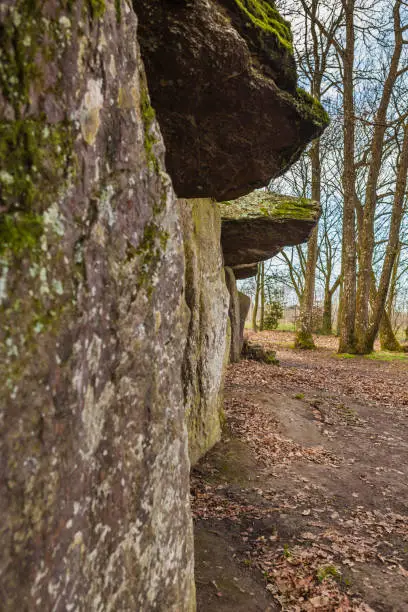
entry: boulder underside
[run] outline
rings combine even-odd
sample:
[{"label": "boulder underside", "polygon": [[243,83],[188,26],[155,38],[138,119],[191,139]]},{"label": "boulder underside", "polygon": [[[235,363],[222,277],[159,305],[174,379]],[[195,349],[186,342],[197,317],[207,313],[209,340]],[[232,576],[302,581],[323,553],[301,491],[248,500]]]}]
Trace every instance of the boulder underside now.
[{"label": "boulder underside", "polygon": [[236,198],[268,183],[272,177],[282,174],[299,156],[308,142],[319,135],[328,123],[328,117],[318,102],[296,87],[296,72],[293,54],[290,27],[278,14],[272,2],[240,0],[197,0],[173,2],[160,0],[132,0],[140,20],[139,37],[145,62],[150,92],[158,116],[166,147],[166,164],[178,196],[187,198],[212,197],[220,201],[229,198]]},{"label": "boulder underside", "polygon": [[256,275],[256,264],[275,256],[283,246],[292,246],[306,241],[318,220],[320,213],[320,208],[319,204],[311,200],[276,194],[259,190],[237,199],[220,203],[222,222],[221,242],[226,266],[232,267],[237,278],[246,278]]}]

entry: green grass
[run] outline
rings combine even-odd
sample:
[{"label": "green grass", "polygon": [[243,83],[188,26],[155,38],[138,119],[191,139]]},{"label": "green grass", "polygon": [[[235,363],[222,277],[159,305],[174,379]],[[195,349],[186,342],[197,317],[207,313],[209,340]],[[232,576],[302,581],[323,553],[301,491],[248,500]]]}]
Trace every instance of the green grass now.
[{"label": "green grass", "polygon": [[293,324],[294,323],[281,321],[278,324],[277,330],[280,331],[289,331],[294,332],[295,330],[295,325]]},{"label": "green grass", "polygon": [[408,354],[401,352],[376,351],[367,355],[361,355],[345,353],[339,354],[335,353],[333,356],[339,359],[351,359],[359,357],[376,361],[387,361],[385,362],[399,361],[408,362]]},{"label": "green grass", "polygon": [[382,351],[378,351],[365,356],[365,358],[373,360],[387,361],[391,362],[392,361],[403,361],[408,362],[408,354],[403,352],[396,352]]}]

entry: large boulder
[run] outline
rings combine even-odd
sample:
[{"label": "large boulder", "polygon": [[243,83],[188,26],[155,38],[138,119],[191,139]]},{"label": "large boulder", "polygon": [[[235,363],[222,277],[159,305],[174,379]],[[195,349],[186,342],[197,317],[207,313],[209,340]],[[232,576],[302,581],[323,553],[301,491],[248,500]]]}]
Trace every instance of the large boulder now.
[{"label": "large boulder", "polygon": [[245,324],[249,311],[251,303],[251,298],[242,292],[238,292],[239,308],[240,315],[239,332],[239,338],[240,354],[242,351],[244,340],[244,336]]},{"label": "large boulder", "polygon": [[226,265],[232,267],[238,279],[256,275],[256,263],[273,257],[282,247],[299,244],[307,240],[320,215],[320,205],[316,202],[307,199],[275,194],[265,191],[256,191],[232,201],[226,201],[219,204],[222,220],[222,231],[221,238],[222,248]]},{"label": "large boulder", "polygon": [[186,300],[190,313],[190,319],[182,372],[186,418],[189,436],[189,451],[192,465],[221,438],[223,380],[229,353],[229,330],[228,319],[229,297],[225,281],[222,254],[220,246],[221,221],[217,205],[209,199],[198,199],[194,200],[180,200],[178,204],[183,234],[185,258],[185,270]]},{"label": "large boulder", "polygon": [[240,305],[234,272],[229,267],[225,267],[225,277],[229,295],[229,309],[228,313],[231,327],[230,360],[233,363],[239,361],[242,347],[240,340]]},{"label": "large boulder", "polygon": [[124,0],[75,2],[2,0],[0,8],[1,31],[0,54],[0,315],[1,479],[0,490],[2,611],[44,610],[115,611],[135,610],[188,611],[194,609],[192,533],[189,505],[189,466],[180,374],[188,320],[183,297],[183,253],[174,192],[164,168],[164,147],[149,99],[137,39],[136,16]]},{"label": "large boulder", "polygon": [[319,135],[328,124],[328,116],[317,101],[296,86],[296,75],[290,26],[282,19],[271,0],[132,0],[140,21],[139,36],[154,108],[157,112],[166,147],[166,164],[179,197],[212,197],[221,200],[238,197],[268,183],[271,178],[284,172],[298,157],[308,142]]}]

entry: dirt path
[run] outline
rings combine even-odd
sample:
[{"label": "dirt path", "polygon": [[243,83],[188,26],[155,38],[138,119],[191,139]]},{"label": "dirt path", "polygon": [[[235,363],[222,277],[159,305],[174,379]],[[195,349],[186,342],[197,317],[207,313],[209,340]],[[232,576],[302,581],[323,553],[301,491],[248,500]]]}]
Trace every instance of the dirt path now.
[{"label": "dirt path", "polygon": [[330,611],[343,610],[408,611],[408,420],[407,361],[389,363],[358,358],[340,360],[334,356],[329,340],[318,351],[306,353],[289,349],[291,335],[263,332],[256,340],[277,347],[282,366],[278,367],[244,361],[229,368],[225,400],[227,423],[224,439],[197,466],[193,476],[193,507],[196,518],[196,569],[199,612],[221,611],[314,610]]}]

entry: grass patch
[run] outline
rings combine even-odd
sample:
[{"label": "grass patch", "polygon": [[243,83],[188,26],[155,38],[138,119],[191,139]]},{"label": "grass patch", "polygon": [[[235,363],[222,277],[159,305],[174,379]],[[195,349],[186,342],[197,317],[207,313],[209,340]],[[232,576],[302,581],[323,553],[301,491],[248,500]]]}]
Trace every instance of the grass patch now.
[{"label": "grass patch", "polygon": [[281,322],[278,323],[277,331],[287,331],[294,332],[295,330],[295,325],[294,323],[281,321]]},{"label": "grass patch", "polygon": [[376,361],[387,361],[385,362],[399,361],[408,362],[408,354],[403,352],[377,351],[375,351],[367,355],[363,355],[344,353],[340,354],[336,353],[332,356],[339,359],[346,359],[363,358]]},{"label": "grass patch", "polygon": [[373,360],[388,361],[388,362],[395,361],[403,361],[408,362],[408,354],[401,352],[377,351],[363,357]]}]

